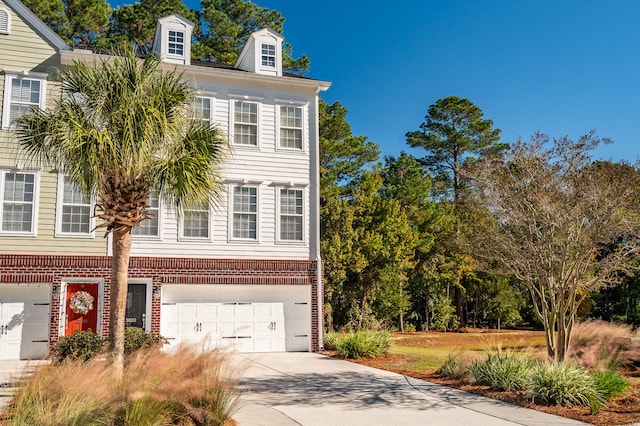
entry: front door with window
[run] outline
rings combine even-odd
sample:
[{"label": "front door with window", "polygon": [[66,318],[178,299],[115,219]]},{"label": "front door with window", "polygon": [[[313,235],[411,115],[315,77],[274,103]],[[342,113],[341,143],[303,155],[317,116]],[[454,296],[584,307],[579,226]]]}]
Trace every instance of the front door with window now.
[{"label": "front door with window", "polygon": [[[97,332],[98,293],[99,285],[96,283],[69,283],[66,288],[66,319],[65,336],[69,336],[79,331],[89,331]],[[80,299],[78,296],[82,292],[86,292],[93,300],[89,302],[83,294]]]},{"label": "front door with window", "polygon": [[147,302],[146,298],[147,294],[147,284],[129,284],[128,286],[125,325],[128,327],[137,327],[145,329],[146,321],[146,308]]}]

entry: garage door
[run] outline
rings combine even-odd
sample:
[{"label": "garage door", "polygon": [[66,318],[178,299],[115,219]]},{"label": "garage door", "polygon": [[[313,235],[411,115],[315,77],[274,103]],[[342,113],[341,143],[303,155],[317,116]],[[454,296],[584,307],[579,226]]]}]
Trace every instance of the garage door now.
[{"label": "garage door", "polygon": [[48,350],[49,334],[50,296],[50,286],[45,284],[0,284],[0,360],[35,359],[41,359],[45,357]]},{"label": "garage door", "polygon": [[222,347],[242,352],[309,351],[310,345],[310,288],[306,286],[247,286],[205,285],[166,285],[162,289],[161,334],[168,339],[172,345],[197,343],[209,347]]}]

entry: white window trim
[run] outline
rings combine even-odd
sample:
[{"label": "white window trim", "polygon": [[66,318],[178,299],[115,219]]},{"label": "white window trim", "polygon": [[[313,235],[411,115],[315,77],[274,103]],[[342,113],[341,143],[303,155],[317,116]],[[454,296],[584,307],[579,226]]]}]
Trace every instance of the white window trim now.
[{"label": "white window trim", "polygon": [[[197,92],[194,97],[194,102],[196,98],[207,99],[210,101],[210,108],[211,114],[209,120],[201,120],[204,121],[208,121],[210,125],[214,126],[214,122],[216,117],[215,111],[216,103],[216,98],[214,97],[215,93],[214,94],[208,93],[203,93]],[[194,117],[195,119],[200,120],[199,118]]]},{"label": "white window trim", "polygon": [[9,35],[11,32],[11,14],[9,10],[5,8],[0,8],[0,12],[4,12],[6,14],[7,20],[6,31],[2,30],[2,28],[0,28],[0,34],[4,34]]},{"label": "white window trim", "polygon": [[[233,183],[229,185],[228,196],[228,242],[253,244],[260,243],[261,237],[261,185],[256,183]],[[234,187],[247,187],[256,188],[256,239],[234,237],[233,233],[234,219],[233,221],[234,213]]]},{"label": "white window trim", "polygon": [[[178,229],[178,234],[177,239],[178,241],[199,242],[203,242],[207,243],[213,241],[213,214],[212,209],[210,205],[208,205],[208,237],[187,237],[183,235],[184,227],[183,215],[184,211],[179,212]],[[184,209],[185,211],[189,211],[194,209]],[[202,211],[206,211],[203,208]]]},{"label": "white window trim", "polygon": [[[278,48],[276,43],[268,42],[260,42],[259,58],[260,58],[259,64],[261,68],[269,69],[273,69],[273,70],[277,69],[278,60],[277,49]],[[273,65],[265,65],[261,60],[266,57],[267,58],[273,58]],[[266,54],[262,51],[265,46],[273,48],[273,55]]]},{"label": "white window trim", "polygon": [[4,97],[3,104],[2,125],[2,129],[6,129],[15,128],[15,126],[10,126],[9,119],[10,114],[11,92],[11,84],[13,80],[18,79],[38,81],[40,82],[40,90],[39,109],[45,109],[45,101],[47,88],[46,85],[46,79],[39,75],[28,74],[25,76],[16,74],[6,73],[4,83]]},{"label": "white window trim", "polygon": [[[275,215],[276,223],[276,227],[275,240],[276,244],[297,245],[303,245],[307,243],[307,224],[308,220],[307,207],[307,191],[305,187],[296,185],[282,185],[282,184],[275,187],[276,191]],[[281,229],[281,222],[280,218],[281,216],[280,207],[281,189],[297,190],[302,191],[302,240],[290,240],[282,239],[280,231]]]},{"label": "white window trim", "polygon": [[[169,26],[166,30],[166,56],[174,58],[185,58],[188,52],[187,51],[188,48],[186,40],[187,36],[187,31],[183,28]],[[170,40],[170,32],[181,33],[183,39],[182,43],[178,43],[174,42],[174,44],[181,44],[183,53],[182,54],[172,53],[169,52],[170,46],[169,48]]]},{"label": "white window trim", "polygon": [[[0,169],[0,236],[16,236],[31,237],[37,235],[38,224],[39,204],[40,170],[4,169]],[[1,222],[3,214],[4,202],[4,193],[5,175],[8,173],[17,173],[34,174],[34,195],[32,215],[32,228],[30,232],[12,232],[2,231],[2,227]]]},{"label": "white window trim", "polygon": [[163,203],[162,198],[158,195],[158,205],[157,209],[158,209],[157,215],[158,221],[158,235],[142,235],[134,234],[132,229],[132,241],[134,242],[142,240],[148,241],[153,240],[157,241],[162,239],[163,211]]},{"label": "white window trim", "polygon": [[[267,36],[266,38],[256,38],[256,46],[254,49],[255,59],[255,67],[258,73],[262,73],[270,75],[282,75],[282,42]],[[262,65],[262,44],[275,45],[275,67]]]},{"label": "white window trim", "polygon": [[98,284],[98,299],[94,304],[94,309],[97,309],[97,329],[95,333],[102,336],[102,320],[104,316],[104,280],[95,278],[77,278],[65,279],[63,278],[61,282],[61,289],[59,297],[59,309],[60,315],[59,319],[58,336],[63,337],[64,336],[67,322],[66,319],[66,306],[67,284],[77,284],[81,283],[94,284]]},{"label": "white window trim", "polygon": [[127,284],[146,284],[146,305],[145,310],[146,312],[144,328],[145,331],[150,332],[152,324],[152,309],[153,287],[153,279],[149,278],[127,278]]},{"label": "white window trim", "polygon": [[[229,142],[234,148],[252,150],[260,149],[261,145],[261,125],[260,127],[262,111],[262,103],[258,101],[256,97],[245,97],[239,98],[230,96],[229,115]],[[251,103],[257,104],[256,112],[257,114],[256,131],[256,145],[246,144],[235,144],[235,105],[236,101]]]},{"label": "white window trim", "polygon": [[64,189],[64,183],[65,175],[59,172],[58,176],[56,210],[56,220],[54,237],[92,238],[95,238],[95,218],[92,214],[95,206],[95,198],[92,194],[89,204],[90,212],[89,233],[77,233],[63,232],[62,229],[63,205]]},{"label": "white window trim", "polygon": [[[276,150],[287,152],[295,152],[293,153],[307,152],[308,142],[306,123],[307,111],[307,104],[305,103],[277,101],[275,115],[275,136],[276,140],[275,142]],[[301,130],[302,134],[302,144],[301,148],[282,147],[280,141],[281,127],[280,123],[281,111],[281,107],[286,107],[288,106],[302,108],[302,126]]]}]

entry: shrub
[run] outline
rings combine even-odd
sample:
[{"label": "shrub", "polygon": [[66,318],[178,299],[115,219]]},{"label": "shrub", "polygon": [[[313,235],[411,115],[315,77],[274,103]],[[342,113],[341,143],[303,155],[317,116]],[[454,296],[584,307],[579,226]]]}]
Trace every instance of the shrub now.
[{"label": "shrub", "polygon": [[451,304],[450,300],[444,297],[437,297],[432,303],[431,309],[432,313],[431,324],[431,329],[445,332],[449,330],[456,330],[459,326],[459,320],[456,314],[456,308]]},{"label": "shrub", "polygon": [[606,371],[602,372],[597,372],[593,374],[593,380],[596,388],[602,397],[606,400],[624,395],[630,386],[629,382],[624,377],[613,371]]},{"label": "shrub", "polygon": [[604,402],[603,396],[599,393],[593,378],[584,370],[573,363],[557,363],[545,362],[534,367],[530,375],[529,396],[534,402],[538,399],[546,403],[571,406],[582,405],[589,406],[594,413],[598,412]]},{"label": "shrub", "polygon": [[87,361],[96,356],[103,348],[105,341],[102,337],[90,331],[79,331],[70,336],[61,337],[53,346],[50,352],[50,356],[56,364],[68,359],[73,360]]},{"label": "shrub", "polygon": [[124,348],[125,354],[130,354],[135,351],[144,348],[161,347],[167,340],[160,336],[155,336],[137,327],[125,327],[125,337]]},{"label": "shrub", "polygon": [[389,351],[391,347],[391,334],[386,331],[378,331],[365,330],[338,336],[335,342],[336,348],[340,354],[346,358],[378,357],[386,355]]},{"label": "shrub", "polygon": [[122,380],[114,380],[112,366],[103,360],[95,358],[86,362],[77,359],[40,368],[31,377],[19,385],[7,411],[13,425],[148,425],[165,424],[196,425],[221,425],[228,422],[236,408],[238,395],[235,390],[238,380],[237,369],[229,365],[229,356],[216,351],[196,352],[188,348],[181,348],[170,354],[152,349],[142,349],[130,355],[126,364]]},{"label": "shrub", "polygon": [[493,386],[500,390],[510,391],[525,389],[528,383],[528,375],[535,362],[523,355],[508,351],[496,350],[498,351],[490,351],[485,360],[476,361],[469,366],[468,370],[478,384]]},{"label": "shrub", "polygon": [[330,332],[331,333],[326,333],[324,336],[324,345],[325,349],[332,350],[337,350],[338,348],[339,341],[342,335],[338,333]]},{"label": "shrub", "polygon": [[405,322],[403,328],[404,328],[404,332],[416,332],[416,327],[413,323]]},{"label": "shrub", "polygon": [[448,378],[457,379],[465,376],[468,372],[468,363],[466,359],[464,359],[458,354],[451,353],[447,357],[443,364],[441,366],[438,371],[441,375]]}]

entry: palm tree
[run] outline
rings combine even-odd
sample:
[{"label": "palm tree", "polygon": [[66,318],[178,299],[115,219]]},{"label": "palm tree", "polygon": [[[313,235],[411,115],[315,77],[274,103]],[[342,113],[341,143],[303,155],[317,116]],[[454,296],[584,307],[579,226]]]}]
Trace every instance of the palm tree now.
[{"label": "palm tree", "polygon": [[127,49],[118,55],[93,62],[78,62],[59,71],[63,94],[52,109],[34,110],[20,119],[16,132],[19,143],[30,159],[56,168],[65,174],[87,194],[96,194],[98,200],[94,214],[103,221],[97,228],[106,228],[112,235],[112,267],[109,335],[116,371],[122,372],[124,348],[124,333],[128,267],[130,255],[132,228],[149,217],[147,201],[152,191],[175,204],[178,210],[203,203],[214,205],[224,191],[218,169],[229,146],[220,131],[206,123],[191,118],[192,89],[178,74],[162,71],[159,60],[151,56],[142,60],[135,57],[134,49]]}]

